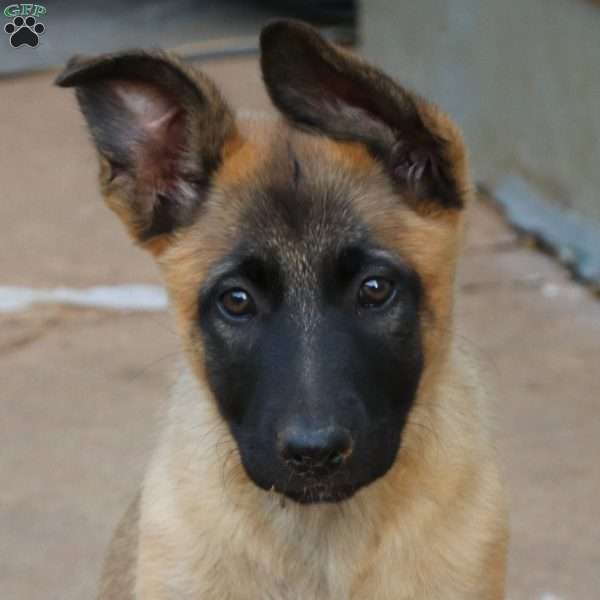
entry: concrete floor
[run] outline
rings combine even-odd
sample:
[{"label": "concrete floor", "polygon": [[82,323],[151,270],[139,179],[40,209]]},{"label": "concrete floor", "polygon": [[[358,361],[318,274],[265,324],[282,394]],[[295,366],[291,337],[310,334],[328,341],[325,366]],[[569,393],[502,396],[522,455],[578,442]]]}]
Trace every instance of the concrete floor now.
[{"label": "concrete floor", "polygon": [[[167,393],[178,346],[167,313],[114,312],[42,306],[29,310],[0,316],[0,596],[9,600],[73,600],[92,597],[103,553],[112,529],[138,485],[157,428],[159,407]],[[496,389],[497,436],[512,498],[512,538],[509,594],[510,600],[591,600],[600,596],[600,570],[600,305],[547,257],[521,245],[489,206],[479,202],[472,212],[472,226],[461,272],[458,317],[462,343],[478,354]],[[52,88],[50,74],[1,83],[0,206],[0,284],[42,287],[129,283],[160,283],[151,259],[131,246],[118,222],[102,204],[95,186],[96,164],[71,93]],[[252,109],[266,106],[255,59],[206,64],[206,71],[215,76],[233,103]]]}]

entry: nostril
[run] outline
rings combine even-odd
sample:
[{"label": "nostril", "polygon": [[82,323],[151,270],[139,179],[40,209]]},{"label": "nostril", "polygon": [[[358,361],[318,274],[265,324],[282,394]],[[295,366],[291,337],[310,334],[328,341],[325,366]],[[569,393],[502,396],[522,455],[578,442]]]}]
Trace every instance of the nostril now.
[{"label": "nostril", "polygon": [[287,429],[280,435],[280,448],[282,457],[291,469],[299,473],[304,473],[308,471],[330,472],[342,466],[352,453],[352,439],[349,432],[343,428],[331,427],[323,429],[306,429],[293,428]]},{"label": "nostril", "polygon": [[345,455],[341,452],[343,451],[335,451],[329,455],[327,460],[330,464],[334,466],[341,465],[345,460]]},{"label": "nostril", "polygon": [[309,458],[301,455],[299,454],[294,454],[288,457],[287,461],[295,465],[301,466],[302,465],[308,462],[309,462]]}]

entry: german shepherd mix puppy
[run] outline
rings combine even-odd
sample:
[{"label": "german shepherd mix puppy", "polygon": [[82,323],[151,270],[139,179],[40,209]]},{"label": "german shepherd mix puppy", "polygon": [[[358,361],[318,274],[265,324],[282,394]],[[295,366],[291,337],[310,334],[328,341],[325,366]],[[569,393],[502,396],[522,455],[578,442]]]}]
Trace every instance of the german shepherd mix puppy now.
[{"label": "german shepherd mix puppy", "polygon": [[71,61],[56,83],[74,88],[100,157],[102,192],[136,241],[153,253],[163,272],[188,365],[173,394],[169,418],[139,495],[118,529],[107,559],[100,596],[101,600],[498,600],[504,597],[507,527],[503,493],[482,408],[482,391],[472,370],[456,349],[452,322],[455,269],[462,238],[464,211],[473,194],[461,134],[442,112],[351,54],[328,43],[307,25],[286,21],[269,24],[261,34],[261,73],[280,118],[238,119],[210,80],[164,53],[135,51]]}]

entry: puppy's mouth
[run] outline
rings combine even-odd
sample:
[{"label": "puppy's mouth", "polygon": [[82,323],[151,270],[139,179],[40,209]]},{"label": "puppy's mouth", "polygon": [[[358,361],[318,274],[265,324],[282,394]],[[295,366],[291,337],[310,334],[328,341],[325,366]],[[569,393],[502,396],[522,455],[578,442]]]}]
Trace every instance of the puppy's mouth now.
[{"label": "puppy's mouth", "polygon": [[275,489],[284,496],[300,504],[337,503],[350,499],[357,491],[362,486],[353,484],[336,484],[318,481],[308,482],[301,487],[288,488],[279,490],[277,487]]}]

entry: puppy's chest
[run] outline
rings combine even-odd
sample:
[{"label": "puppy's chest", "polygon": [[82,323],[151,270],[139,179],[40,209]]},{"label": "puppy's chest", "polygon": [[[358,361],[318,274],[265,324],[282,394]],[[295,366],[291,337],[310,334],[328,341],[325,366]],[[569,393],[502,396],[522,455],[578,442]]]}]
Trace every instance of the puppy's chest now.
[{"label": "puppy's chest", "polygon": [[[253,560],[242,560],[237,557],[228,562],[222,563],[216,568],[204,572],[194,587],[194,592],[189,595],[181,594],[178,598],[189,600],[363,600],[374,598],[381,600],[432,600],[438,597],[415,587],[414,582],[399,573],[392,573],[388,567],[376,573],[362,574],[356,570],[336,561],[289,565],[284,572],[279,571],[276,564],[259,564]],[[459,598],[460,596],[449,595],[448,598]]]},{"label": "puppy's chest", "polygon": [[338,581],[329,581],[322,573],[308,572],[303,575],[299,575],[285,577],[261,571],[256,571],[246,577],[242,577],[238,574],[234,582],[233,577],[226,577],[229,581],[228,586],[217,582],[213,593],[198,598],[225,598],[232,600],[305,600],[309,598],[317,598],[321,600],[352,600],[349,588],[348,582]]},{"label": "puppy's chest", "polygon": [[325,558],[322,552],[312,552],[312,556],[302,556],[292,552],[266,553],[259,547],[254,548],[254,553],[251,547],[243,554],[223,552],[218,561],[202,573],[195,572],[195,589],[198,593],[192,598],[202,600],[209,598],[228,600],[305,600],[309,598],[317,598],[321,600],[352,600],[352,576],[340,561],[331,557]]}]

